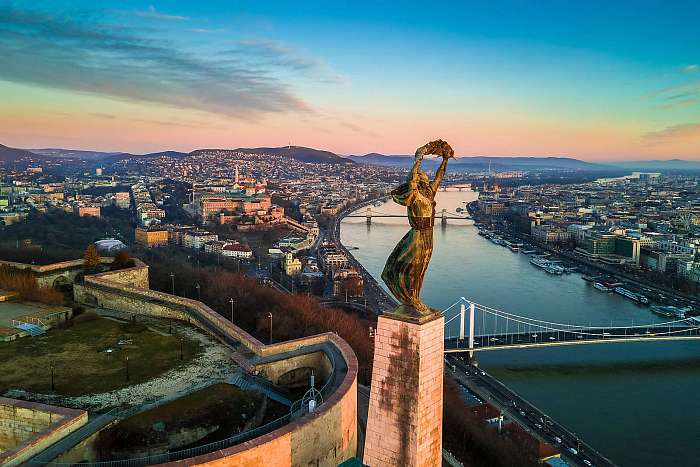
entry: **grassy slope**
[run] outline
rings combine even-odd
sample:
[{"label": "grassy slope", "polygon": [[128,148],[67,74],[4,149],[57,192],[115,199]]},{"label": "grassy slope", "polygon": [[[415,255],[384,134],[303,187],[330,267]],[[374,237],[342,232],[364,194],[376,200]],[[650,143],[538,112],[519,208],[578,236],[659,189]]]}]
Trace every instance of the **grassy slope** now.
[{"label": "grassy slope", "polygon": [[[67,329],[53,329],[43,336],[22,338],[12,342],[0,343],[0,393],[10,388],[42,393],[50,393],[50,367],[53,360],[55,367],[55,387],[57,394],[76,395],[104,392],[147,381],[171,369],[187,363],[200,352],[199,343],[183,339],[184,361],[180,360],[180,344],[177,336],[161,335],[153,332],[140,323],[120,323],[106,319],[100,318],[81,322]],[[134,343],[120,348],[116,343],[121,339],[131,339]],[[128,353],[130,382],[126,382],[125,357]],[[109,347],[116,349],[110,354],[101,351]]]}]

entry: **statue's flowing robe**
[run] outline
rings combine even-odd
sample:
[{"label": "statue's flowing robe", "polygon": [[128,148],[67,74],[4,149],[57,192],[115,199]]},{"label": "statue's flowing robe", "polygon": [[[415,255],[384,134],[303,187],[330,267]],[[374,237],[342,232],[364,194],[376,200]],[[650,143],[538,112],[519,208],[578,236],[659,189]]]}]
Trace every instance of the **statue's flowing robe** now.
[{"label": "statue's flowing robe", "polygon": [[382,278],[396,298],[403,304],[419,309],[426,308],[421,302],[419,296],[426,271],[432,254],[433,244],[433,231],[435,208],[434,195],[428,187],[426,194],[422,192],[413,184],[404,183],[391,192],[393,200],[397,203],[407,207],[409,221],[411,229],[396,246],[388,258],[382,274]]}]

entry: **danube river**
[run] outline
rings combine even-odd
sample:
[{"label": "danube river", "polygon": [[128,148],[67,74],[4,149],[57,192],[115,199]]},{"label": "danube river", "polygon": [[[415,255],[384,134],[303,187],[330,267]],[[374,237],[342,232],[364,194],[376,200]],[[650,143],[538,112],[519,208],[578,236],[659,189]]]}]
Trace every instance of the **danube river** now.
[{"label": "danube river", "polygon": [[[576,433],[620,466],[636,466],[697,465],[700,457],[700,342],[663,342],[609,344],[484,352],[476,354],[479,364],[521,395]],[[584,325],[639,324],[663,321],[646,308],[636,305],[619,295],[600,292],[581,279],[579,274],[552,276],[531,265],[527,255],[512,252],[481,237],[470,221],[455,220],[444,227],[437,222],[433,257],[423,288],[423,300],[433,308],[444,309],[463,296],[485,305],[520,315],[549,321]],[[354,255],[375,278],[379,279],[385,260],[395,245],[408,229],[407,218],[374,218],[371,226],[367,226],[364,218],[345,218],[341,225],[341,239]],[[437,197],[437,209],[452,211],[477,198],[475,192],[440,192]],[[404,214],[406,209],[391,202],[371,209],[385,213]],[[445,334],[457,335],[457,327],[450,327]]]}]

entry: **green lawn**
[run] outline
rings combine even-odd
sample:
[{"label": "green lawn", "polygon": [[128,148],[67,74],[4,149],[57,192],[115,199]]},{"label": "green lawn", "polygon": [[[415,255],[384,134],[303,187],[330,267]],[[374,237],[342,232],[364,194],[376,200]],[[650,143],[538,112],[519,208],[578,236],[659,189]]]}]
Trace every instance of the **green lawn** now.
[{"label": "green lawn", "polygon": [[[79,395],[104,392],[147,381],[173,368],[186,364],[201,352],[199,343],[186,338],[182,340],[183,360],[180,360],[180,340],[178,336],[162,335],[150,330],[142,323],[122,323],[103,318],[87,319],[79,317],[74,325],[66,329],[54,329],[42,336],[22,338],[12,342],[0,343],[0,393],[8,389],[20,389],[32,392],[51,393],[51,364],[54,363],[54,375],[55,393],[66,395]],[[129,380],[125,379],[128,355]]]}]

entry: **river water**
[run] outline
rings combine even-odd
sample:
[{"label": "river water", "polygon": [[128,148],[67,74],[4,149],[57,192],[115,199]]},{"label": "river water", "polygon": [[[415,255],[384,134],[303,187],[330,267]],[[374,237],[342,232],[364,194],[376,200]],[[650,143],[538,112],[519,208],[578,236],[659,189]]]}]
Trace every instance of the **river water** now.
[{"label": "river water", "polygon": [[[700,342],[659,342],[589,345],[482,352],[476,354],[479,364],[521,395],[576,433],[620,466],[700,465]],[[531,265],[528,256],[494,244],[479,235],[471,221],[451,220],[447,226],[436,225],[433,256],[423,288],[422,300],[433,308],[444,309],[463,296],[484,305],[520,315],[554,322],[584,325],[624,325],[659,322],[664,320],[621,296],[597,291],[578,274],[552,276]],[[377,280],[391,250],[409,228],[405,218],[373,218],[371,226],[367,226],[364,218],[345,218],[341,225],[341,240],[364,266]],[[437,209],[452,211],[477,197],[475,192],[438,192]],[[405,214],[405,208],[390,201],[372,209],[381,213]],[[446,335],[457,335],[457,318],[446,329]],[[486,318],[483,324],[487,332],[491,322]],[[477,317],[477,334],[482,324]],[[456,307],[445,315],[451,318]]]}]

